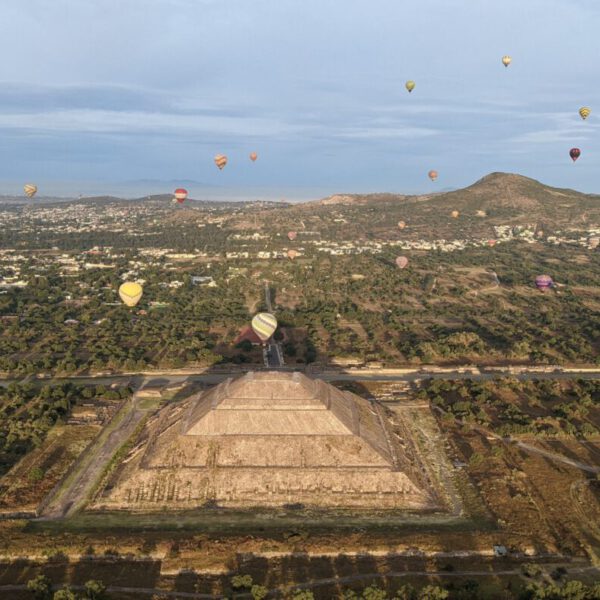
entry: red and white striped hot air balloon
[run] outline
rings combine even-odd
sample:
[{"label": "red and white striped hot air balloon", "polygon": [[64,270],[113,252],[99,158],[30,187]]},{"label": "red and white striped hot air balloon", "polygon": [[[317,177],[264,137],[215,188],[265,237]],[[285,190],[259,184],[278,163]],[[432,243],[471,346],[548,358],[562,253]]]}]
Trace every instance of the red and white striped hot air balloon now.
[{"label": "red and white striped hot air balloon", "polygon": [[186,200],[188,196],[188,192],[186,189],[182,188],[177,188],[174,193],[175,200],[180,204],[184,202]]}]

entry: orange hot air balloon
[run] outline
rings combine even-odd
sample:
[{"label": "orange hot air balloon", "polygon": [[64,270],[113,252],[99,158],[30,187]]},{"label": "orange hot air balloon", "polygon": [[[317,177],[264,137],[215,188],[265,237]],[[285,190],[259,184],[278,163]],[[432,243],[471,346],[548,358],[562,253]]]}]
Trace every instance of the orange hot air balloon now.
[{"label": "orange hot air balloon", "polygon": [[256,152],[252,152],[249,156],[250,158],[253,162],[256,161],[257,157],[257,153]]},{"label": "orange hot air balloon", "polygon": [[403,221],[399,221],[398,223],[398,227],[401,231],[402,230],[406,227],[406,223]]},{"label": "orange hot air balloon", "polygon": [[227,157],[224,155],[220,155],[220,154],[215,156],[214,161],[217,167],[221,170],[224,168],[227,163]]},{"label": "orange hot air balloon", "polygon": [[429,178],[433,181],[435,181],[438,177],[438,172],[434,170],[430,170],[428,174]]},{"label": "orange hot air balloon", "polygon": [[289,249],[287,253],[288,259],[289,257],[292,261],[293,260],[298,256],[298,252],[296,250],[292,249]]},{"label": "orange hot air balloon", "polygon": [[289,231],[287,235],[290,241],[291,241],[295,240],[297,236],[297,232],[295,231]]},{"label": "orange hot air balloon", "polygon": [[459,211],[455,210],[454,209],[451,213],[452,218],[457,218],[459,215],[460,214]]}]

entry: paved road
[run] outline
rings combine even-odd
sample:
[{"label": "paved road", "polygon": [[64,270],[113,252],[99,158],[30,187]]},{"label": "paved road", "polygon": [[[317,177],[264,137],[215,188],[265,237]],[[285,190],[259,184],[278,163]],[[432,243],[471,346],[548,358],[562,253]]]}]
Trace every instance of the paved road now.
[{"label": "paved road", "polygon": [[[327,381],[350,381],[415,382],[430,378],[452,380],[468,378],[477,381],[487,381],[505,377],[511,377],[522,381],[538,379],[563,380],[575,379],[600,380],[600,369],[592,371],[588,370],[561,372],[535,371],[536,367],[529,367],[527,372],[512,372],[508,368],[492,371],[466,372],[449,369],[444,371],[423,369],[399,369],[396,374],[385,370],[358,369],[342,371],[316,370],[306,371],[309,376]],[[187,381],[211,384],[219,383],[232,376],[240,375],[243,371],[213,372],[205,368],[192,369],[92,376],[87,375],[43,380],[31,380],[42,385],[48,384],[52,385],[69,381],[81,384],[108,385],[118,382],[128,382],[135,388],[139,388],[142,380],[162,381],[165,385]],[[0,378],[0,385],[5,387],[17,380]],[[254,370],[251,366],[246,370]]]},{"label": "paved road", "polygon": [[[284,362],[283,353],[280,344],[273,339],[271,339],[267,345],[266,350],[264,355],[265,359],[265,367],[277,369],[284,366]],[[264,284],[265,300],[266,307],[269,313],[273,313],[273,310],[271,300],[271,294],[268,282],[266,280]]]}]

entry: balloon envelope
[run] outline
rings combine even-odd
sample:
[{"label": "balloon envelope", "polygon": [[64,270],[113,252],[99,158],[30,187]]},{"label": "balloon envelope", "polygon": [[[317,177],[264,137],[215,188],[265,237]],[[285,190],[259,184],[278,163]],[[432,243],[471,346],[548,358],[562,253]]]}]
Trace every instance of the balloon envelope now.
[{"label": "balloon envelope", "polygon": [[256,161],[257,157],[257,153],[256,152],[252,152],[249,156],[250,156],[250,158],[253,162]]},{"label": "balloon envelope", "polygon": [[438,175],[437,171],[433,170],[430,170],[428,174],[429,178],[433,181],[435,181],[438,177]]},{"label": "balloon envelope", "polygon": [[455,210],[451,212],[452,219],[453,218],[457,218],[459,215],[459,211]]},{"label": "balloon envelope", "polygon": [[399,221],[398,223],[398,227],[401,231],[402,230],[406,227],[406,223],[403,221]]},{"label": "balloon envelope", "polygon": [[177,188],[174,193],[175,199],[178,203],[183,203],[186,199],[188,195],[188,191],[186,189],[182,188]]},{"label": "balloon envelope", "polygon": [[502,57],[502,62],[506,68],[507,67],[508,67],[512,61],[512,59],[510,56],[506,55]]},{"label": "balloon envelope", "polygon": [[548,289],[552,287],[553,281],[551,277],[547,275],[538,275],[535,280],[535,283],[538,288],[539,289],[543,290]]},{"label": "balloon envelope", "polygon": [[287,235],[290,241],[291,241],[295,240],[297,236],[297,232],[293,231],[289,231]]},{"label": "balloon envelope", "polygon": [[141,285],[135,282],[124,282],[119,288],[119,295],[121,299],[127,306],[132,307],[136,305],[142,297],[143,289]]},{"label": "balloon envelope", "polygon": [[409,93],[414,89],[416,85],[414,81],[410,80],[408,80],[405,85],[405,86]]},{"label": "balloon envelope", "polygon": [[32,184],[25,184],[23,189],[24,189],[25,194],[30,198],[31,198],[36,194],[38,189],[36,185]]},{"label": "balloon envelope", "polygon": [[270,313],[263,312],[256,315],[253,317],[251,324],[253,330],[262,342],[266,342],[273,334],[277,327],[277,320],[275,316]]},{"label": "balloon envelope", "polygon": [[594,249],[598,247],[600,244],[600,237],[593,237],[589,239],[589,242],[590,248]]},{"label": "balloon envelope", "polygon": [[220,155],[220,154],[215,156],[214,161],[217,167],[221,170],[222,170],[227,163],[227,157],[224,155]]},{"label": "balloon envelope", "polygon": [[590,115],[591,111],[592,110],[588,107],[583,107],[579,109],[579,113],[582,119],[585,120]]},{"label": "balloon envelope", "polygon": [[400,256],[396,258],[396,265],[401,269],[403,269],[408,265],[409,261],[407,257],[405,256]]},{"label": "balloon envelope", "polygon": [[579,148],[572,148],[569,153],[570,156],[573,161],[574,162],[578,159],[581,154],[581,152]]},{"label": "balloon envelope", "polygon": [[292,261],[293,260],[298,256],[298,252],[296,250],[290,249],[287,253],[288,259],[289,257]]}]

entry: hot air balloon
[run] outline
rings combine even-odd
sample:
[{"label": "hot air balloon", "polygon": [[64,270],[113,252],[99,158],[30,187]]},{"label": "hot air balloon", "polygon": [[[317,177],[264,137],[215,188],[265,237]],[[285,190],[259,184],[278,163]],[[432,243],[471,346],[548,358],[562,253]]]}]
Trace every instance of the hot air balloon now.
[{"label": "hot air balloon", "polygon": [[291,241],[295,240],[297,236],[297,232],[295,231],[289,231],[287,235],[290,241]]},{"label": "hot air balloon", "polygon": [[298,252],[296,250],[292,249],[289,249],[287,253],[288,259],[289,257],[292,261],[293,260],[298,256]]},{"label": "hot air balloon", "polygon": [[581,152],[579,148],[572,148],[569,153],[570,156],[573,161],[574,162],[578,159],[581,154]]},{"label": "hot air balloon", "polygon": [[487,215],[488,214],[484,211],[482,210],[477,210],[476,212],[476,216],[479,217],[486,217]]},{"label": "hot air balloon", "polygon": [[221,170],[222,170],[227,163],[227,157],[224,155],[220,155],[220,154],[215,156],[214,161],[217,167]]},{"label": "hot air balloon", "polygon": [[174,193],[175,199],[179,204],[183,203],[186,199],[188,195],[188,191],[186,189],[182,188],[177,188]]},{"label": "hot air balloon", "polygon": [[119,288],[119,295],[122,301],[129,307],[134,307],[139,301],[142,297],[143,289],[141,285],[135,282],[124,282]]},{"label": "hot air balloon", "polygon": [[437,171],[433,170],[430,170],[428,174],[429,178],[433,181],[435,181],[438,177],[438,175]]},{"label": "hot air balloon", "polygon": [[491,247],[495,246],[496,242],[496,240],[494,239],[489,239],[488,241],[488,245]]},{"label": "hot air balloon", "polygon": [[406,223],[403,221],[399,221],[398,223],[398,227],[401,231],[402,230],[406,227]]},{"label": "hot air balloon", "polygon": [[252,152],[249,156],[250,158],[253,162],[256,161],[257,157],[257,153],[256,152]]},{"label": "hot air balloon", "polygon": [[452,218],[457,218],[459,215],[459,211],[455,210],[454,209],[451,213]]},{"label": "hot air balloon", "polygon": [[600,237],[593,237],[589,239],[589,245],[591,249],[596,249],[600,244]]},{"label": "hot air balloon", "polygon": [[36,194],[38,189],[36,185],[32,184],[26,184],[23,189],[24,189],[25,194],[30,198],[32,198]]},{"label": "hot air balloon", "polygon": [[503,63],[505,67],[507,67],[511,64],[512,60],[512,59],[510,56],[506,55],[502,57],[502,63]]},{"label": "hot air balloon", "polygon": [[583,120],[587,119],[591,112],[591,109],[588,107],[583,107],[579,109],[579,114]]},{"label": "hot air balloon", "polygon": [[405,256],[400,256],[396,258],[395,262],[397,266],[401,269],[403,269],[408,265],[409,261],[407,257]]},{"label": "hot air balloon", "polygon": [[262,342],[265,343],[274,333],[277,327],[277,320],[275,316],[269,313],[263,312],[254,316],[251,323],[252,329]]},{"label": "hot air balloon", "polygon": [[553,281],[551,277],[547,275],[538,275],[535,280],[536,287],[542,291],[544,291],[551,288],[553,284]]},{"label": "hot air balloon", "polygon": [[415,87],[415,85],[416,85],[414,81],[410,80],[408,80],[405,85],[405,86],[410,94]]}]

